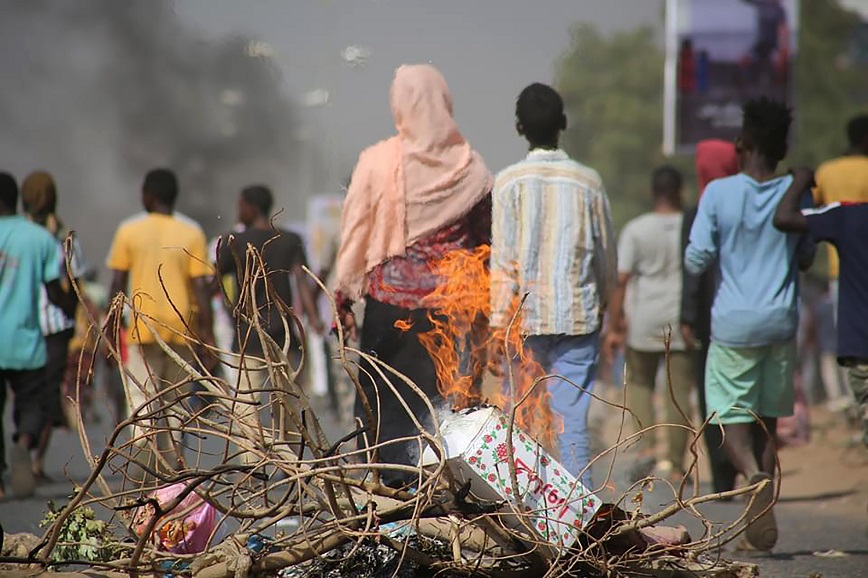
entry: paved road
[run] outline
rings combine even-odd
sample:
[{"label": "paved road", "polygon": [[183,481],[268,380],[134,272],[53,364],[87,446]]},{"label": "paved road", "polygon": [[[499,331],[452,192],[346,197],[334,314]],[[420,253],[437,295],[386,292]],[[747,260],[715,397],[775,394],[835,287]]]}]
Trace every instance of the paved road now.
[{"label": "paved road", "polygon": [[[806,499],[797,501],[785,501],[776,505],[775,512],[779,527],[779,542],[772,555],[752,553],[735,552],[733,546],[725,546],[723,557],[758,564],[761,578],[789,578],[793,577],[816,578],[854,578],[868,576],[868,538],[864,507],[859,516],[826,515],[821,510],[824,499]],[[709,504],[701,509],[702,513],[711,520],[724,523],[737,519],[744,509],[743,502]],[[682,523],[686,525],[694,538],[702,535],[703,527],[695,518],[685,515],[677,515],[669,523]],[[662,507],[668,503],[664,494],[659,490],[650,496],[646,496],[644,510],[654,512],[655,506],[654,496],[659,495],[658,507]],[[831,551],[839,553],[836,557],[821,557],[816,554]],[[832,501],[838,497],[828,497]]]},{"label": "paved road", "polygon": [[[841,510],[833,507],[837,500],[847,499],[845,495],[836,494],[806,495],[787,500],[779,504],[776,509],[780,527],[780,541],[773,556],[759,557],[726,551],[725,557],[753,562],[760,566],[762,578],[806,577],[843,578],[868,576],[868,534],[866,530],[866,503],[850,515],[828,515],[824,510]],[[86,476],[86,467],[76,435],[61,432],[56,437],[50,452],[48,474],[58,481],[38,488],[34,497],[23,501],[10,500],[0,503],[0,521],[7,532],[39,532],[38,524],[50,499],[62,504],[70,492],[72,485],[67,479],[80,481]],[[744,505],[737,503],[717,503],[704,506],[703,511],[712,521],[725,522],[736,519]],[[645,497],[645,512],[654,511],[668,502],[665,492],[659,487]],[[695,537],[701,535],[703,527],[694,519],[682,515],[672,521],[684,523]],[[100,441],[105,439],[107,423],[92,428],[90,438],[95,447],[101,447]],[[840,557],[818,557],[815,553],[834,550],[840,553]],[[623,463],[616,466],[616,477],[623,468]]]}]

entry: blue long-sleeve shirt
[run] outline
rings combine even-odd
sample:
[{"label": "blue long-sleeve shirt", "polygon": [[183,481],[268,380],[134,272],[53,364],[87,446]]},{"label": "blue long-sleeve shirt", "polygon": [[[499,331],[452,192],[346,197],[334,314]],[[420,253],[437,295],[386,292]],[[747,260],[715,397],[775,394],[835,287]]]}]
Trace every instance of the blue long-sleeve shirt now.
[{"label": "blue long-sleeve shirt", "polygon": [[787,176],[760,183],[743,173],[714,181],[708,185],[701,200],[685,255],[685,267],[693,274],[703,273],[717,258],[719,271],[712,312],[711,340],[730,347],[753,347],[788,341],[795,337],[798,325],[798,270],[800,264],[810,263],[816,247],[801,236],[779,232],[773,225],[773,216],[782,197],[792,182],[792,177]]}]

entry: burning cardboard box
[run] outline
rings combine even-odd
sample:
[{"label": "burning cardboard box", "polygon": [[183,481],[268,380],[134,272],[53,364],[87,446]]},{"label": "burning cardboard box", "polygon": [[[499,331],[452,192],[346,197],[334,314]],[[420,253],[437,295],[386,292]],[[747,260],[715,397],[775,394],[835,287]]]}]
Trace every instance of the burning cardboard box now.
[{"label": "burning cardboard box", "polygon": [[[501,520],[520,531],[524,531],[529,525],[543,539],[561,552],[576,542],[582,529],[591,521],[600,506],[600,501],[530,436],[514,426],[512,432],[512,443],[519,495],[516,501],[510,477],[507,437],[508,419],[498,408],[484,407],[457,412],[444,419],[441,428],[448,465],[459,483],[471,482],[471,493],[480,500],[510,502],[501,513]],[[429,446],[422,455],[422,466],[430,466],[439,463],[436,456]],[[514,514],[515,509],[526,514],[523,520]]]}]

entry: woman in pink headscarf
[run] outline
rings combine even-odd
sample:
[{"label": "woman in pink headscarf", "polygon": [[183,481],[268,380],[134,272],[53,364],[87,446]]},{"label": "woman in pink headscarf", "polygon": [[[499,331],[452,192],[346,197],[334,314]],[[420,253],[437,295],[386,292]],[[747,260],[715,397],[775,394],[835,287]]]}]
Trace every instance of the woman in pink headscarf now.
[{"label": "woman in pink headscarf", "polygon": [[[439,396],[434,362],[419,340],[419,334],[432,329],[424,301],[442,282],[429,266],[456,249],[471,249],[490,242],[492,177],[480,156],[467,144],[453,117],[452,99],[443,76],[431,65],[406,65],[397,69],[391,89],[391,108],[398,134],[363,151],[353,174],[342,214],[341,243],[336,262],[336,286],[342,324],[353,340],[357,330],[351,307],[354,301],[364,298],[365,308],[360,347],[410,378],[435,402]],[[374,368],[362,363],[359,375],[362,387],[374,407],[377,436],[379,444],[418,433],[408,413]],[[379,450],[382,462],[413,465],[407,444],[391,444]],[[429,420],[424,402],[407,388],[401,392],[412,413],[423,423]],[[397,487],[412,481],[413,475],[383,474],[383,482]],[[367,421],[360,399],[356,402],[356,416]],[[396,387],[403,387],[395,378]]]}]

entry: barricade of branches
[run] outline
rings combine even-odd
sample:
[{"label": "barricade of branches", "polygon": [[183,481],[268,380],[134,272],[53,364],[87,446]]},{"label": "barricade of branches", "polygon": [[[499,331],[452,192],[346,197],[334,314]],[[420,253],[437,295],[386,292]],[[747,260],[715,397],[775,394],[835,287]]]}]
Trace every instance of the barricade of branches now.
[{"label": "barricade of branches", "polygon": [[[262,307],[278,307],[288,336],[305,332],[290,306],[269,293],[268,303],[258,303],[257,283],[269,286],[263,265],[253,248],[245,257],[236,256],[245,275],[233,313],[247,331],[238,341],[254,336],[262,343],[262,355],[220,350],[197,340],[192,329],[167,341],[157,320],[138,316],[154,335],[160,352],[178,368],[176,377],[167,381],[143,380],[132,372],[114,345],[110,352],[129,390],[138,391],[142,400],[110,434],[102,447],[93,447],[82,423],[78,429],[82,448],[92,468],[65,505],[53,512],[43,538],[25,555],[5,560],[47,567],[76,564],[134,575],[191,575],[197,578],[258,576],[395,575],[482,576],[615,576],[662,564],[675,568],[722,568],[714,553],[741,532],[744,518],[722,526],[704,518],[698,507],[705,502],[745,494],[749,503],[761,488],[753,486],[723,494],[699,495],[696,475],[701,427],[693,431],[692,461],[683,483],[672,487],[672,502],[658,512],[642,513],[642,482],[620,498],[605,504],[585,526],[573,528],[575,541],[555,543],[534,530],[533,521],[555,517],[553,511],[527,511],[521,498],[529,489],[511,454],[504,460],[513,499],[481,499],[477,481],[462,475],[450,458],[434,405],[413,382],[367,353],[350,347],[338,327],[335,356],[355,386],[366,416],[352,431],[327,432],[298,378],[305,358],[293,355],[291,342],[276,343],[261,326]],[[380,441],[374,409],[378,399],[367,399],[358,379],[360,358],[400,397],[423,396],[429,416],[412,416],[420,433],[400,440]],[[379,462],[378,452],[389,443],[405,444],[437,457],[423,468]],[[107,523],[96,540],[88,539],[88,555],[77,557],[71,524],[87,508]],[[703,520],[704,534],[692,540],[681,528],[661,531],[658,525],[681,512]],[[412,474],[416,483],[398,490],[380,481],[389,470]],[[135,303],[117,296],[111,306],[117,314],[125,307],[134,318],[138,313]],[[635,440],[625,436],[595,459],[599,462]],[[92,328],[106,338],[119,327],[100,328],[96,322]],[[513,429],[517,402],[505,417]],[[581,504],[588,495],[574,495],[566,500]]]}]

